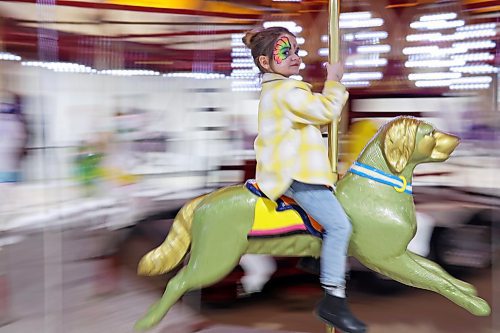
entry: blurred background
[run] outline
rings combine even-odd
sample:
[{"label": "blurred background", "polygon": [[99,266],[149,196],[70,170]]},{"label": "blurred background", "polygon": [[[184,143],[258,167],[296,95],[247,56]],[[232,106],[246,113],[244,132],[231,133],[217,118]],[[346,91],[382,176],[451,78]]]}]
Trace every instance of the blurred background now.
[{"label": "blurred background", "polygon": [[[233,1],[183,0],[21,0],[0,2],[0,332],[90,332],[133,332],[133,323],[159,297],[170,275],[159,278],[138,278],[134,272],[140,257],[163,241],[178,210],[188,199],[255,176],[253,144],[256,132],[260,77],[248,51],[240,41],[245,31],[258,27],[285,26],[298,36],[303,64],[298,79],[311,83],[320,92],[326,76],[321,64],[328,59],[328,2],[324,0],[238,0]],[[347,71],[342,81],[351,93],[339,127],[339,168],[342,175],[381,124],[398,115],[418,116],[463,139],[448,162],[418,166],[413,183],[420,231],[410,245],[411,250],[435,260],[453,274],[477,285],[480,295],[490,302],[493,312],[489,318],[476,318],[438,295],[406,287],[371,272],[352,260],[348,288],[352,310],[370,326],[370,332],[500,332],[500,182],[498,175],[500,157],[499,64],[498,50],[500,7],[495,0],[341,0],[341,54]],[[299,268],[294,258],[248,257],[242,265],[248,271],[259,269],[253,289],[242,278],[246,272],[240,267],[217,285],[188,294],[153,332],[322,332],[324,328],[311,312],[321,293],[313,261],[307,271]]]}]

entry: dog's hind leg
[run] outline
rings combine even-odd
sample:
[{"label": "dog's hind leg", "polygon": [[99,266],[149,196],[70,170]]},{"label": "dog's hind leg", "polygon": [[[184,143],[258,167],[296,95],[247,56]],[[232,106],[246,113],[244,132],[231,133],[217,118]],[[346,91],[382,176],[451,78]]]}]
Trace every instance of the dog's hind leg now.
[{"label": "dog's hind leg", "polygon": [[486,316],[490,314],[491,310],[487,302],[476,296],[469,295],[463,292],[453,284],[441,276],[417,263],[407,252],[396,257],[388,258],[370,258],[369,262],[365,263],[366,265],[374,270],[405,284],[423,289],[430,290],[440,294],[477,316]]},{"label": "dog's hind leg", "polygon": [[157,324],[166,314],[173,304],[179,300],[186,291],[202,288],[217,282],[228,274],[238,263],[241,256],[248,247],[247,235],[253,223],[254,205],[253,197],[250,192],[241,188],[228,188],[209,195],[196,210],[194,214],[191,233],[192,235],[191,252],[188,264],[169,282],[161,299],[149,309],[147,313],[136,323],[135,328],[141,330],[148,329]]},{"label": "dog's hind leg", "polygon": [[245,236],[245,240],[231,241],[227,240],[222,244],[213,244],[209,247],[201,247],[205,252],[201,255],[193,249],[188,265],[182,269],[175,277],[170,280],[161,299],[153,305],[143,317],[136,323],[135,328],[139,330],[149,329],[159,323],[169,310],[187,291],[202,288],[217,282],[233,270],[247,246]]},{"label": "dog's hind leg", "polygon": [[454,285],[465,294],[476,296],[477,294],[477,290],[473,285],[466,282],[458,279],[454,277],[447,272],[439,265],[410,251],[407,251],[411,258],[421,266],[426,269],[442,277],[447,280]]},{"label": "dog's hind leg", "polygon": [[158,324],[172,306],[181,298],[184,293],[188,291],[188,285],[186,282],[186,277],[190,274],[186,267],[182,268],[178,274],[168,282],[166,289],[161,299],[151,306],[143,317],[137,321],[134,327],[137,330],[141,331],[149,329]]}]

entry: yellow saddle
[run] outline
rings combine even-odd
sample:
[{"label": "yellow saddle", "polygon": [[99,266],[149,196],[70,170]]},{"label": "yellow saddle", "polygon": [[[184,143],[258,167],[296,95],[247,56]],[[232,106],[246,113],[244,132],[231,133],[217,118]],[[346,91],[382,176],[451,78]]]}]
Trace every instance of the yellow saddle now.
[{"label": "yellow saddle", "polygon": [[276,202],[266,197],[264,193],[259,189],[257,183],[252,179],[245,183],[246,188],[259,197],[255,206],[254,223],[252,229],[247,236],[252,237],[270,237],[285,236],[295,234],[310,234],[321,238],[323,230],[321,226],[311,217],[292,199],[282,195]]}]

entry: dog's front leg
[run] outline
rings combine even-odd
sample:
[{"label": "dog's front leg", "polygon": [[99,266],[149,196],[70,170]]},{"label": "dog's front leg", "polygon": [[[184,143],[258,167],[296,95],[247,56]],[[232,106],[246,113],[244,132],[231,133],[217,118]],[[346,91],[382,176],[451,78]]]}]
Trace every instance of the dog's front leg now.
[{"label": "dog's front leg", "polygon": [[418,264],[424,268],[437,275],[445,279],[454,285],[464,293],[470,295],[477,296],[477,290],[473,285],[466,282],[458,279],[454,277],[444,270],[441,266],[434,262],[409,251],[407,252],[413,260]]},{"label": "dog's front leg", "polygon": [[396,257],[375,259],[372,257],[368,266],[374,270],[405,284],[423,289],[430,290],[440,294],[477,316],[486,316],[490,314],[491,310],[487,302],[479,297],[465,293],[456,286],[442,276],[424,267],[416,262],[408,251]]}]

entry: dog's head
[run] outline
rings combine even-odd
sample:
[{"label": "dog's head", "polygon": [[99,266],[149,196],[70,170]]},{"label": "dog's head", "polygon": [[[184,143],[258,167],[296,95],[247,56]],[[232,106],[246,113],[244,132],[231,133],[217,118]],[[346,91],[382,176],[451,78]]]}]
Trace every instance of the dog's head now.
[{"label": "dog's head", "polygon": [[444,133],[437,130],[430,124],[416,118],[410,117],[402,116],[396,118],[384,126],[380,131],[382,151],[390,169],[396,174],[400,174],[409,163],[416,164],[430,162],[435,162],[446,161],[459,143],[459,138],[453,135]]}]

